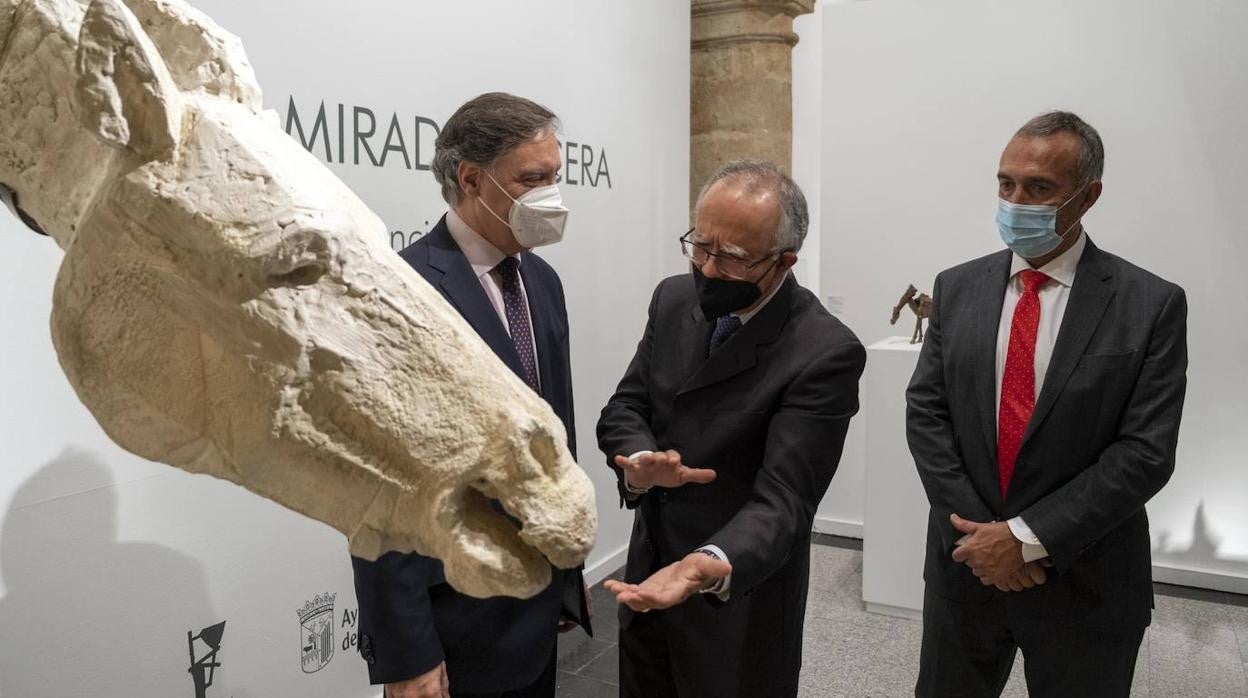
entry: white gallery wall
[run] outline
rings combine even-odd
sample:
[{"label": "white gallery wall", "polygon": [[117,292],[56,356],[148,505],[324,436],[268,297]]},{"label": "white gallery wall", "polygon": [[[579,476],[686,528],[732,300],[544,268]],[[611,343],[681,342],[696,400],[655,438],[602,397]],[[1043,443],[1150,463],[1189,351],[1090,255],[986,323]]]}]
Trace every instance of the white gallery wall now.
[{"label": "white gallery wall", "polygon": [[[829,6],[855,0],[820,0],[813,13],[796,17],[793,29],[800,39],[793,51],[793,140],[792,175],[806,195],[810,214],[810,227],[795,272],[799,281],[824,301],[826,309],[847,322],[845,298],[834,291],[824,294],[822,269],[824,254],[835,254],[843,241],[837,230],[827,230],[823,224],[822,175],[824,164],[821,145],[823,136],[822,112],[823,74],[825,55],[823,36],[824,14]],[[865,414],[861,411],[850,423],[840,464],[833,482],[818,508],[814,528],[818,532],[858,538],[862,538],[865,479]]]},{"label": "white gallery wall", "polygon": [[[676,241],[688,216],[688,5],[661,0],[527,0],[445,0],[410,3],[313,0],[194,0],[195,5],[242,38],[265,92],[265,105],[388,223],[395,249],[429,231],[446,208],[427,168],[437,127],[465,100],[485,91],[506,90],[544,103],[562,117],[565,165],[562,190],[571,214],[566,242],[541,252],[561,274],[568,298],[580,462],[596,483],[600,516],[599,541],[586,565],[592,582],[622,563],[632,517],[619,510],[614,481],[593,438],[597,416],[636,347],[653,285],[683,267]],[[223,482],[143,461],[111,444],[73,394],[52,352],[48,323],[53,282],[62,252],[4,214],[0,218],[0,327],[0,518],[0,697],[79,695],[154,697],[194,696],[188,635],[225,621],[215,679],[202,695],[228,697],[375,696],[354,646],[358,623],[345,540],[335,532]],[[332,634],[333,655],[306,651],[308,628]]]},{"label": "white gallery wall", "polygon": [[[887,315],[909,282],[928,292],[937,271],[1002,248],[994,224],[997,158],[1015,129],[1033,115],[1056,108],[1076,111],[1101,131],[1107,150],[1104,195],[1084,222],[1096,244],[1185,287],[1188,295],[1189,384],[1176,472],[1170,483],[1148,506],[1159,579],[1248,592],[1248,431],[1242,425],[1248,388],[1248,323],[1244,322],[1242,270],[1248,265],[1248,242],[1241,216],[1248,183],[1248,143],[1243,126],[1248,107],[1247,5],[1237,0],[1162,1],[1158,0],[1059,0],[1040,4],[1018,0],[867,0],[820,5],[814,25],[804,24],[794,82],[802,112],[795,117],[795,169],[818,157],[816,188],[821,214],[820,293],[843,305],[840,314],[865,342],[911,332],[911,320],[890,328]],[[861,475],[871,465],[853,443],[821,513],[824,521],[861,523]]]}]

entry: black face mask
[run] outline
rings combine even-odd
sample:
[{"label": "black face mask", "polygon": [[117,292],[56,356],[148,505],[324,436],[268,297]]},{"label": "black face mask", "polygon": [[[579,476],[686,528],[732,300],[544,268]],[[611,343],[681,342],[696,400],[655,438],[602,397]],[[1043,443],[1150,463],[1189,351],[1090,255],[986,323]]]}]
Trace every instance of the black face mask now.
[{"label": "black face mask", "polygon": [[[756,282],[706,277],[695,264],[692,268],[696,291],[701,309],[707,319],[716,319],[732,312],[746,308],[753,304],[761,297],[762,293]],[[767,277],[776,262],[773,263],[758,281]]]}]

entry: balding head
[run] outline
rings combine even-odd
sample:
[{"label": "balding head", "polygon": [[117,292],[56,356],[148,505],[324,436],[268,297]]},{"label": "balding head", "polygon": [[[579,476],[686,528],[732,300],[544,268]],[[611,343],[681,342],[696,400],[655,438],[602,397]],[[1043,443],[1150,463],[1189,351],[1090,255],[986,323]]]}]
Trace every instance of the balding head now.
[{"label": "balding head", "polygon": [[759,208],[775,207],[776,221],[768,245],[768,252],[800,251],[809,225],[809,216],[805,197],[794,181],[773,164],[764,161],[739,160],[727,164],[713,175],[704,186],[697,200],[694,215],[700,217],[704,202],[713,189],[734,190],[734,198],[741,204],[750,203]]}]

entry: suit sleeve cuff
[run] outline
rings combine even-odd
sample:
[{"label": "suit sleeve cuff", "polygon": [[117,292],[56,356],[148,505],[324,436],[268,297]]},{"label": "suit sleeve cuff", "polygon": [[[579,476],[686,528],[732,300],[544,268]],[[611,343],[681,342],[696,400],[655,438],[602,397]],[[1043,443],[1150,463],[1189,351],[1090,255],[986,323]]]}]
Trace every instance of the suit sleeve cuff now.
[{"label": "suit sleeve cuff", "polygon": [[[628,481],[627,474],[623,474],[623,482],[626,495],[630,500],[648,492],[650,488],[642,489],[632,487]],[[642,450],[631,454],[627,459],[634,460],[643,455],[653,453],[651,450]]]},{"label": "suit sleeve cuff", "polygon": [[[714,595],[721,601],[727,602],[730,596],[731,572],[728,575],[720,579],[713,585],[701,591],[701,593],[709,593]],[[697,548],[695,552],[707,554],[719,560],[730,563],[728,558],[721,548],[715,545],[708,544]]]},{"label": "suit sleeve cuff", "polygon": [[1047,558],[1049,554],[1041,542],[1031,529],[1021,517],[1015,517],[1008,520],[1007,523],[1014,537],[1019,540],[1022,545],[1022,556],[1025,562],[1031,562]]}]

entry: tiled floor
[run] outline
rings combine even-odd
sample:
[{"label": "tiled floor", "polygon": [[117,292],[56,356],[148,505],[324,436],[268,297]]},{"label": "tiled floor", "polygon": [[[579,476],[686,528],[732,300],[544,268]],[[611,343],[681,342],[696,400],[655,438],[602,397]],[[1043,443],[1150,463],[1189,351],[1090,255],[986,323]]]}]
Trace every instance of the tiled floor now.
[{"label": "tiled floor", "polygon": [[[870,697],[875,698],[912,696],[920,641],[919,622],[866,613],[861,600],[861,554],[858,542],[824,537],[812,549],[811,585],[806,619],[801,696],[812,698]],[[1141,648],[1132,695],[1159,698],[1248,698],[1248,597],[1159,585],[1153,622]],[[613,598],[599,586],[594,588],[596,638],[591,640],[578,631],[561,639],[558,695],[564,698],[606,698],[618,695],[617,625]],[[1026,697],[1021,654],[1003,696]]]},{"label": "tiled floor", "polygon": [[[557,696],[571,698],[604,698],[618,695],[618,619],[614,597],[600,583],[591,589],[594,612],[593,623],[596,637],[591,639],[578,629],[559,638],[559,672]],[[618,572],[613,577],[620,577]]]}]

